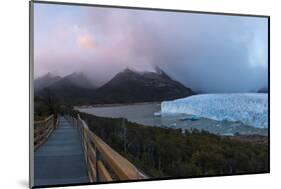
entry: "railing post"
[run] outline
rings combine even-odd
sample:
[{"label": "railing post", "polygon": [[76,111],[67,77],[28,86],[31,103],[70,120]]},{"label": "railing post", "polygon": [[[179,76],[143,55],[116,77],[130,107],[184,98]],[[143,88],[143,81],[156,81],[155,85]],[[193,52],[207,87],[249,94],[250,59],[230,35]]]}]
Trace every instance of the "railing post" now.
[{"label": "railing post", "polygon": [[100,157],[100,153],[98,149],[96,147],[96,182],[99,182],[100,181],[99,170],[98,166],[98,162],[101,158]]},{"label": "railing post", "polygon": [[87,138],[87,132],[86,134],[85,129],[83,129],[83,133],[84,137],[83,142],[84,140],[83,144],[86,156],[85,159],[86,159],[86,163],[88,166],[88,153]]}]

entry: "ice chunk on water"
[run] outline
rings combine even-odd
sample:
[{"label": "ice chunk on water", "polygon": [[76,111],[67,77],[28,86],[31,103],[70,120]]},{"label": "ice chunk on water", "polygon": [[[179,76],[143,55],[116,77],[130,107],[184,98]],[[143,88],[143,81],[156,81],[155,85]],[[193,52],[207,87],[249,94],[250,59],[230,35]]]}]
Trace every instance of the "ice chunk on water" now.
[{"label": "ice chunk on water", "polygon": [[165,116],[166,114],[181,113],[189,114],[221,121],[223,120],[234,121],[241,121],[242,123],[260,128],[268,128],[268,95],[263,93],[243,93],[241,94],[208,94],[196,95],[184,98],[171,101],[165,101],[161,103],[161,115]]},{"label": "ice chunk on water", "polygon": [[161,112],[154,112],[154,116],[161,116]]}]

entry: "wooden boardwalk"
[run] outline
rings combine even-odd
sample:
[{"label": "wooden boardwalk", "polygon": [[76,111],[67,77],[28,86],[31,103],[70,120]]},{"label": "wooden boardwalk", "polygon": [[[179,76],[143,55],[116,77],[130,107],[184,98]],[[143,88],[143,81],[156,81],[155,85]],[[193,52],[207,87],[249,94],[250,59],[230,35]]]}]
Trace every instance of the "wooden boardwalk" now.
[{"label": "wooden boardwalk", "polygon": [[86,164],[82,148],[79,130],[73,127],[72,124],[63,117],[59,117],[58,126],[49,137],[47,141],[39,148],[34,153],[34,185],[37,186],[49,185],[66,184],[71,184],[88,183],[89,181]]}]

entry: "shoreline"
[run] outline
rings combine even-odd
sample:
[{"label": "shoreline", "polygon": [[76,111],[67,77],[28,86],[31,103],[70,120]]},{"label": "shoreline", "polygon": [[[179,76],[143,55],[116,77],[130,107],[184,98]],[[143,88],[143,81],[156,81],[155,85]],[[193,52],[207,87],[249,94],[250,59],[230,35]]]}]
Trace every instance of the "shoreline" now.
[{"label": "shoreline", "polygon": [[[190,130],[194,129],[205,130],[210,132],[214,134],[222,135],[226,136],[227,135],[233,136],[236,132],[242,134],[256,134],[264,136],[268,136],[268,128],[261,128],[248,125],[241,123],[238,121],[216,120],[208,118],[201,117],[200,119],[191,120],[192,115],[182,114],[184,115],[177,115],[173,120],[168,116],[163,118],[159,118],[159,116],[155,116],[155,112],[152,112],[154,118],[150,118],[152,115],[149,114],[149,116],[145,114],[146,118],[143,122],[139,120],[144,118],[117,115],[119,113],[114,113],[110,116],[97,113],[98,114],[94,114],[95,110],[101,108],[100,111],[112,111],[111,108],[113,108],[113,111],[119,111],[119,106],[123,111],[123,109],[127,110],[127,109],[131,110],[135,108],[135,106],[150,105],[155,106],[155,108],[159,108],[161,102],[153,101],[155,102],[147,102],[127,103],[121,104],[123,103],[107,104],[99,104],[79,106],[73,107],[80,112],[88,113],[96,116],[106,118],[110,117],[111,118],[115,118],[115,116],[120,117],[118,116],[128,119],[128,121],[148,126],[154,126],[161,127],[163,126],[171,128],[180,128]],[[131,116],[130,112],[127,113]]]},{"label": "shoreline", "polygon": [[[206,118],[200,118],[199,120],[193,121],[190,120],[186,121],[179,121],[179,119],[175,120],[172,122],[165,124],[161,125],[155,124],[156,125],[147,124],[135,120],[131,120],[131,119],[127,117],[121,116],[123,118],[127,119],[128,122],[135,123],[143,126],[165,128],[175,129],[179,129],[191,131],[195,129],[199,130],[200,131],[206,131],[216,135],[226,137],[235,136],[236,134],[241,135],[251,135],[268,136],[268,128],[257,128],[252,126],[246,125],[242,123],[229,121],[222,121],[214,120]],[[110,117],[98,115],[86,111],[81,110],[77,110],[78,112],[85,113],[101,118],[110,119],[117,119],[121,117]],[[184,123],[184,126],[179,124]],[[157,119],[159,118],[154,118]]]},{"label": "shoreline", "polygon": [[140,105],[155,104],[161,104],[162,101],[155,101],[151,102],[144,102],[128,103],[122,103],[106,104],[100,104],[88,105],[74,106],[73,105],[74,109],[84,109],[98,107],[114,107],[121,106]]}]

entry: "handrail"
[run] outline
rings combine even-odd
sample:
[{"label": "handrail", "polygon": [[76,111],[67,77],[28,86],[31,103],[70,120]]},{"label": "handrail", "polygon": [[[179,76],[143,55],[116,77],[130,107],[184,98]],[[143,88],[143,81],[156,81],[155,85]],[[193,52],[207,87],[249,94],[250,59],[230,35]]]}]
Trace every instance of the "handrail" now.
[{"label": "handrail", "polygon": [[55,124],[55,122],[54,115],[50,115],[49,117],[44,120],[39,121],[35,121],[34,124],[34,149],[35,151],[47,140],[49,136],[55,128],[57,124]]},{"label": "handrail", "polygon": [[34,121],[34,125],[35,123],[36,125],[46,123],[44,122],[48,121],[54,117],[55,116],[51,115],[50,116],[43,120],[38,121]]},{"label": "handrail", "polygon": [[73,125],[79,129],[81,134],[81,141],[84,153],[86,163],[88,168],[88,172],[89,178],[91,182],[100,182],[118,180],[135,180],[148,178],[138,170],[135,166],[105,143],[105,142],[91,131],[88,127],[85,121],[81,119],[78,114],[78,118],[69,117],[73,123]]}]

